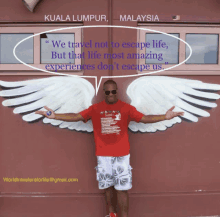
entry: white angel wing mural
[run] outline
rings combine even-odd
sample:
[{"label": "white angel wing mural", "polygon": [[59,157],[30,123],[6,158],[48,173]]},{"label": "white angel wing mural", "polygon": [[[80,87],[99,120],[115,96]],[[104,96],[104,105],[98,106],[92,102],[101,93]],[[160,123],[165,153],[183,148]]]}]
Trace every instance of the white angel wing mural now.
[{"label": "white angel wing mural", "polygon": [[[218,104],[194,98],[188,95],[209,99],[215,99],[215,100],[220,98],[220,94],[205,92],[199,90],[220,90],[220,85],[216,84],[203,83],[203,82],[196,80],[177,78],[162,76],[146,76],[137,79],[130,84],[127,90],[128,95],[131,99],[131,104],[139,111],[146,115],[150,115],[165,114],[167,110],[174,106],[176,108],[172,111],[179,112],[184,112],[183,117],[191,121],[196,122],[199,120],[195,115],[206,117],[211,116],[208,112],[196,107],[188,103],[192,103],[201,106],[213,108]],[[155,132],[158,130],[163,131],[175,124],[181,122],[181,118],[175,117],[170,120],[161,121],[156,123],[138,123],[131,121],[128,128],[135,132],[139,131],[144,132]]]},{"label": "white angel wing mural", "polygon": [[[79,77],[61,76],[55,76],[53,77],[15,82],[8,82],[0,81],[1,86],[15,89],[0,91],[0,96],[5,97],[20,96],[16,98],[4,100],[2,104],[5,106],[21,106],[13,110],[14,114],[21,113],[29,113],[22,117],[24,121],[30,122],[41,118],[44,115],[35,114],[35,110],[40,109],[38,110],[47,111],[42,107],[46,106],[58,113],[77,113],[89,107],[94,96],[95,92],[93,85],[85,79]],[[146,115],[151,115],[164,114],[173,106],[175,106],[174,112],[184,112],[183,117],[191,121],[196,122],[199,120],[195,115],[206,117],[211,116],[208,112],[192,105],[191,104],[212,108],[217,106],[217,104],[212,102],[208,102],[204,100],[194,98],[189,95],[207,99],[213,99],[215,100],[220,98],[219,94],[200,91],[203,90],[211,90],[213,91],[220,90],[220,85],[216,84],[210,84],[195,80],[186,79],[161,76],[145,76],[137,79],[132,82],[127,89],[127,93],[131,100],[131,104],[139,111]],[[163,131],[170,127],[176,123],[181,123],[181,118],[175,116],[173,119],[147,124],[130,121],[129,128],[134,132],[150,132]],[[43,120],[44,123],[50,123],[55,126],[72,130],[92,132],[93,128],[91,120],[86,123],[81,121],[75,122],[67,122],[59,120],[49,119],[45,117]],[[22,104],[30,103],[27,105],[22,105]]]},{"label": "white angel wing mural", "polygon": [[[63,76],[58,76],[41,79],[28,80],[26,81],[10,82],[0,81],[0,85],[4,87],[9,87],[15,89],[0,91],[0,96],[4,97],[21,96],[16,98],[4,100],[2,104],[5,106],[17,106],[29,103],[28,105],[24,105],[14,109],[13,111],[15,114],[22,113],[29,113],[22,117],[24,121],[30,122],[41,118],[44,115],[35,114],[34,110],[39,109],[43,111],[47,111],[42,107],[47,106],[58,113],[77,113],[89,107],[93,98],[95,94],[95,90],[92,84],[86,80],[79,77]],[[61,128],[67,128],[71,130],[83,131],[92,132],[93,130],[92,124],[91,120],[86,123],[81,121],[77,122],[67,122],[59,120],[50,119],[45,117],[43,120],[44,123],[50,123],[55,126],[59,126]]]}]

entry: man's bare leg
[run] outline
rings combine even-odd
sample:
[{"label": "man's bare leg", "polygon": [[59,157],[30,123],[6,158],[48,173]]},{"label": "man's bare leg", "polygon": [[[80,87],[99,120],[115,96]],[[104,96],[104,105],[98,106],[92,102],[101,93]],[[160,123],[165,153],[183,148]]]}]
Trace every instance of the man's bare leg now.
[{"label": "man's bare leg", "polygon": [[108,214],[112,212],[115,213],[116,213],[116,211],[113,205],[113,200],[112,202],[113,198],[113,195],[114,187],[112,186],[110,187],[106,189],[105,188],[105,193],[106,203],[109,210],[109,213]]},{"label": "man's bare leg", "polygon": [[128,217],[128,213],[129,201],[128,193],[127,189],[126,191],[123,191],[117,190],[117,198],[118,204],[120,209],[121,217]]}]

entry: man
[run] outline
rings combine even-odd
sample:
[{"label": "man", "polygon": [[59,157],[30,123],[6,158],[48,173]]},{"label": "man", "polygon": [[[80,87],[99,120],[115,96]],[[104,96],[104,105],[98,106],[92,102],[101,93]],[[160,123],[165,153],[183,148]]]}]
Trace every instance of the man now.
[{"label": "man", "polygon": [[130,162],[130,145],[128,139],[128,125],[130,121],[133,121],[145,123],[152,123],[160,121],[172,119],[174,117],[185,114],[182,112],[173,112],[174,106],[167,111],[165,115],[150,115],[146,116],[136,110],[136,108],[117,99],[117,84],[113,80],[109,80],[104,83],[103,88],[105,95],[105,100],[91,106],[87,109],[78,113],[56,114],[46,106],[44,107],[52,113],[48,116],[46,111],[37,111],[36,114],[41,114],[49,118],[72,122],[75,121],[83,121],[85,122],[92,118],[94,135],[96,146],[96,153],[98,165],[96,168],[97,172],[97,179],[99,182],[99,189],[105,189],[106,202],[109,210],[109,217],[117,217],[111,199],[114,191],[116,190],[117,194],[117,199],[121,212],[121,217],[128,217],[128,190],[132,188],[132,176]]}]

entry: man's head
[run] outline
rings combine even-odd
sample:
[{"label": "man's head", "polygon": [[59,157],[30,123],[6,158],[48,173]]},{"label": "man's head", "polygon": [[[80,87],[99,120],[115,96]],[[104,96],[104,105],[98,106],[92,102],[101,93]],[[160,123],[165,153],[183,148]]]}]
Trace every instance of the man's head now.
[{"label": "man's head", "polygon": [[103,90],[105,95],[105,99],[106,103],[111,104],[115,104],[113,103],[117,102],[117,83],[115,81],[111,80],[107,80],[104,84],[103,86]]}]

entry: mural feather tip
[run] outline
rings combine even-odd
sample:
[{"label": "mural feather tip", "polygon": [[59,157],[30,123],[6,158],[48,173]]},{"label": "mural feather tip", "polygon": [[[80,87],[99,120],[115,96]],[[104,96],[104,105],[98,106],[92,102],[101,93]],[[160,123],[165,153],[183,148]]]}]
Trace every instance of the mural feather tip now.
[{"label": "mural feather tip", "polygon": [[5,100],[4,102],[3,100],[2,105],[6,107],[7,106],[7,102]]}]

